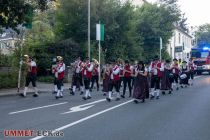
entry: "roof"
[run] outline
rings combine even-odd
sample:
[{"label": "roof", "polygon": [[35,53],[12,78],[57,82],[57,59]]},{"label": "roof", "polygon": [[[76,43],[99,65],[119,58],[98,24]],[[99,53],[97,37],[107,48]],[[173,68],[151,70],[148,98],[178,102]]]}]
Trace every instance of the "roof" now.
[{"label": "roof", "polygon": [[177,26],[175,26],[175,29],[179,30],[180,32],[191,38],[193,38],[190,34],[184,31],[181,27]]}]

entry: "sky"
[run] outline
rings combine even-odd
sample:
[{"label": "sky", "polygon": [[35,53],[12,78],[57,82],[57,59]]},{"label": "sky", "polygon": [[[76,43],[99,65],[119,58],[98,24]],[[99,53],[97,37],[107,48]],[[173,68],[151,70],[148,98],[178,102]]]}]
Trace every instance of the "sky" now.
[{"label": "sky", "polygon": [[[209,12],[210,6],[210,0],[178,0],[178,5],[179,3],[182,12],[185,13],[185,17],[189,18],[188,19],[187,24],[188,22],[189,26],[198,26],[206,23],[210,23],[210,16]],[[157,0],[146,0],[149,2],[154,2]]]}]

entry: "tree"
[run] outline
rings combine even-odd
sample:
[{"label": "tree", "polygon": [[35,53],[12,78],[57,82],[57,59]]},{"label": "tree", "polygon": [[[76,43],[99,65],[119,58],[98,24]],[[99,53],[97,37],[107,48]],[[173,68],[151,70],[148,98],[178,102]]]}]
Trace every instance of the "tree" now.
[{"label": "tree", "polygon": [[[39,10],[41,11],[46,10],[48,5],[49,1],[49,0],[1,0],[0,3],[0,29],[5,28],[10,28],[17,30],[17,26],[20,25],[24,24],[28,26],[30,24],[31,24],[33,16],[33,11],[35,10]],[[55,0],[51,0],[50,1],[54,1]]]},{"label": "tree", "polygon": [[210,44],[210,24],[205,24],[200,26],[199,25],[198,31],[196,33],[197,41],[199,46],[208,45]]}]

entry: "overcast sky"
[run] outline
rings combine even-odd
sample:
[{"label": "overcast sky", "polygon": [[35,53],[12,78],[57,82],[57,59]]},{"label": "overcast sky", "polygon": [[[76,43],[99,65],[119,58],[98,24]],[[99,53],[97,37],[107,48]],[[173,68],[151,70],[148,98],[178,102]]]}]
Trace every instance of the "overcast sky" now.
[{"label": "overcast sky", "polygon": [[[178,0],[178,2],[181,7],[182,12],[185,13],[186,17],[188,18],[188,22],[190,26],[198,26],[206,23],[210,23],[210,0]],[[146,0],[150,2],[154,2],[157,0]]]}]

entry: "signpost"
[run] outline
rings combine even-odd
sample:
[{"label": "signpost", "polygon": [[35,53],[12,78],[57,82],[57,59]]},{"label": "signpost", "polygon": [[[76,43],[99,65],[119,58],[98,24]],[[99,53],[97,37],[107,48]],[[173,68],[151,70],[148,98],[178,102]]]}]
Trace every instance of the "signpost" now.
[{"label": "signpost", "polygon": [[99,84],[101,79],[100,77],[100,73],[101,69],[100,71],[101,65],[100,67],[101,63],[101,41],[104,41],[104,25],[102,24],[100,24],[100,20],[98,25],[97,23],[96,26],[96,40],[99,41]]}]

